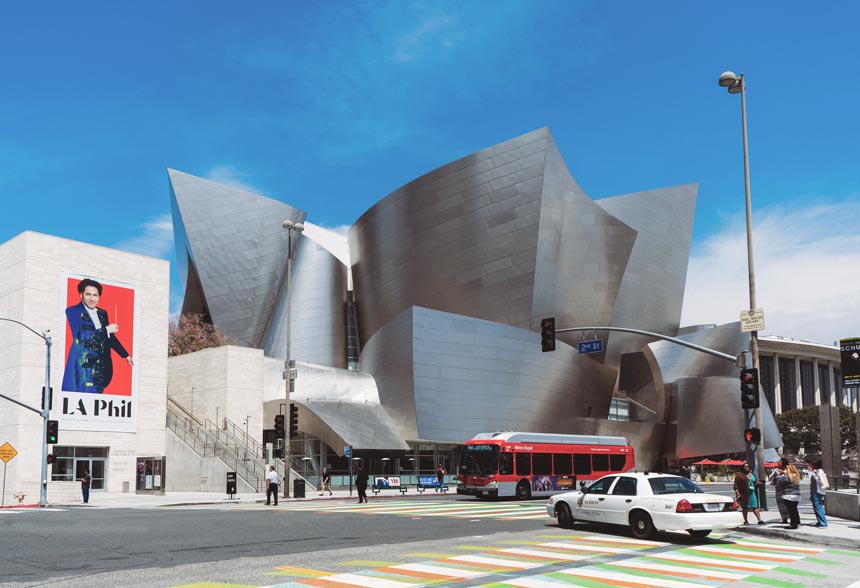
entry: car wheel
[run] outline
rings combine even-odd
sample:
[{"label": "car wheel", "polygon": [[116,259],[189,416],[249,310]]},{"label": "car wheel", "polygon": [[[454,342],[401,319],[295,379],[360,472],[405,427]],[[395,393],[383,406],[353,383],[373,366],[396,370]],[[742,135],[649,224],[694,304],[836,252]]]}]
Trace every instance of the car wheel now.
[{"label": "car wheel", "polygon": [[530,487],[527,481],[524,480],[519,482],[516,488],[516,498],[519,500],[527,500],[531,498],[531,492]]},{"label": "car wheel", "polygon": [[704,538],[711,534],[711,530],[688,530],[688,532],[692,537],[697,538]]},{"label": "car wheel", "polygon": [[634,536],[639,539],[650,539],[654,537],[657,532],[654,526],[651,518],[647,513],[640,511],[635,511],[629,516],[630,527]]},{"label": "car wheel", "polygon": [[571,529],[574,525],[574,519],[568,505],[561,501],[556,507],[556,513],[559,527],[566,529]]}]

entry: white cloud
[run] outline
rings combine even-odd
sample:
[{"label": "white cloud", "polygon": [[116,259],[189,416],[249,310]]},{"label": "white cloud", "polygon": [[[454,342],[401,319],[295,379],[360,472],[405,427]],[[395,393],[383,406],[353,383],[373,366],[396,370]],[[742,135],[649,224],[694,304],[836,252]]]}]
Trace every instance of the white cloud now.
[{"label": "white cloud", "polygon": [[122,250],[158,258],[168,259],[173,249],[173,228],[171,214],[162,214],[139,226],[141,233],[137,236],[131,237],[116,244],[115,248]]},{"label": "white cloud", "polygon": [[206,176],[210,180],[241,189],[245,191],[260,195],[265,195],[261,189],[245,181],[249,174],[239,171],[231,166],[225,165],[221,165],[211,169]]},{"label": "white cloud", "polygon": [[[781,205],[753,211],[753,246],[757,306],[764,308],[766,328],[763,335],[780,335],[829,345],[840,338],[860,336],[860,313],[857,308],[860,289],[860,233],[857,229],[857,221],[860,217],[860,195],[853,195],[843,200],[808,201],[801,206]],[[745,220],[740,217],[732,220],[726,228],[705,241],[691,257],[688,272],[682,325],[705,323],[725,323],[739,320],[739,312],[749,307],[749,296]]]}]

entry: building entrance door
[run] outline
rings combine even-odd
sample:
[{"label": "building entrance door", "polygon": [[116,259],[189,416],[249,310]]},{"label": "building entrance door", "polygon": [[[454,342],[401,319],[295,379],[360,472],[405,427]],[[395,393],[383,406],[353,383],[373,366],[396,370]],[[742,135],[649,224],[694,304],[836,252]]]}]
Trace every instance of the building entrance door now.
[{"label": "building entrance door", "polygon": [[166,470],[165,465],[166,458],[162,456],[160,457],[137,457],[137,464],[135,493],[140,494],[164,494],[165,483],[164,474]]},{"label": "building entrance door", "polygon": [[75,457],[75,479],[78,480],[82,479],[86,470],[90,471],[91,479],[91,490],[105,490],[105,469],[106,459],[94,457]]}]

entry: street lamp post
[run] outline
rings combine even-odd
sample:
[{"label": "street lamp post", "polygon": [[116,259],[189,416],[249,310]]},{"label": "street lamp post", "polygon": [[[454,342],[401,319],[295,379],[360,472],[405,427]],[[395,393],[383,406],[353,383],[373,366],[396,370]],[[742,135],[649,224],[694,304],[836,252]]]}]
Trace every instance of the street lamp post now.
[{"label": "street lamp post", "polygon": [[[291,288],[291,269],[293,253],[292,242],[293,231],[298,235],[303,231],[304,227],[302,223],[294,223],[289,219],[283,221],[282,226],[288,233],[287,267],[286,278],[286,336],[285,369],[284,373],[285,383],[286,415],[289,419],[290,396],[294,380],[291,363]],[[284,499],[289,497],[291,455],[291,440],[289,436],[289,432],[285,431],[285,445],[284,459],[285,463],[284,480]]]},{"label": "street lamp post", "polygon": [[[737,75],[733,72],[727,71],[720,74],[719,85],[726,88],[730,94],[741,94],[741,109],[744,171],[748,268],[750,311],[757,308],[756,301],[755,278],[753,250],[751,202],[750,189],[748,144],[747,129],[744,74]],[[755,454],[756,468],[756,476],[760,481],[764,481],[766,476],[764,465],[764,435],[762,441],[757,445]],[[758,332],[752,330],[750,340],[750,352],[753,369],[759,370]],[[756,425],[764,433],[762,410],[760,406],[752,411]],[[765,499],[764,485],[760,488],[760,503],[763,510],[767,510]]]},{"label": "street lamp post", "polygon": [[40,484],[40,507],[47,507],[47,496],[48,466],[47,459],[48,451],[47,434],[51,403],[51,366],[50,368],[52,340],[49,329],[43,333],[39,333],[27,325],[14,319],[0,318],[0,321],[16,323],[38,336],[45,342],[46,346],[45,387],[43,406],[41,411],[10,397],[0,394],[1,397],[41,415],[43,420],[41,477]]}]

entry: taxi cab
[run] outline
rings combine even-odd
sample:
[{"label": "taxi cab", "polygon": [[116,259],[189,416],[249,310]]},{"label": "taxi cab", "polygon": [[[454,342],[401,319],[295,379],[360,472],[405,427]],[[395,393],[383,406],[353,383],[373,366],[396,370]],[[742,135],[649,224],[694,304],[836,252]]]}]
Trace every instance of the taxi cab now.
[{"label": "taxi cab", "polygon": [[694,537],[704,538],[714,529],[732,528],[742,525],[742,516],[735,501],[730,497],[706,493],[694,483],[680,476],[644,472],[630,472],[604,476],[585,489],[554,495],[548,501],[546,507],[548,516],[557,518],[560,528],[572,528],[575,522],[582,522],[629,526],[634,536],[641,539],[652,539],[658,531],[673,530],[685,530]]}]

